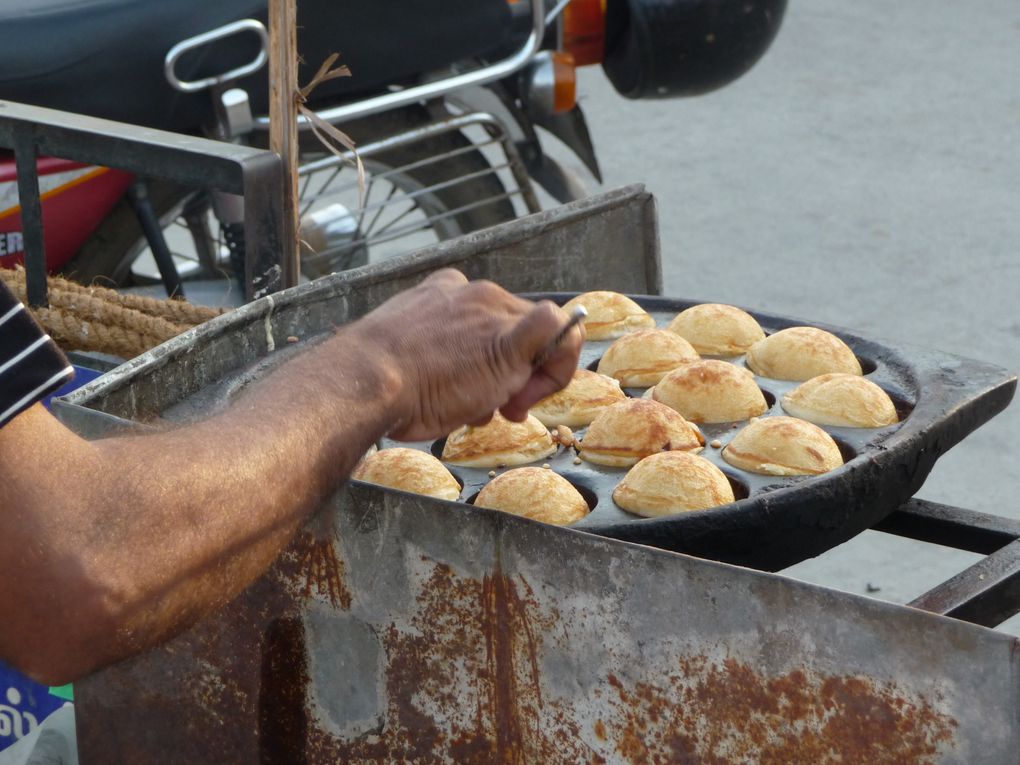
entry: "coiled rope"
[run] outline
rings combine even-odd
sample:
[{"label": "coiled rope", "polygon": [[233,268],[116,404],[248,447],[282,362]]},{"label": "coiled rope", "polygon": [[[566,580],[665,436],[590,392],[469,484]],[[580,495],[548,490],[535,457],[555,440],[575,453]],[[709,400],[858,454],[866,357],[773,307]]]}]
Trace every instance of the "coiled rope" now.
[{"label": "coiled rope", "polygon": [[[65,351],[88,351],[104,353],[127,359],[132,358],[195,326],[222,314],[224,310],[194,305],[181,300],[164,300],[122,293],[102,287],[89,287],[51,275],[48,279],[49,307],[30,309],[34,317],[57,344]],[[0,277],[22,302],[27,304],[25,269],[19,267],[15,269],[0,269]]]}]

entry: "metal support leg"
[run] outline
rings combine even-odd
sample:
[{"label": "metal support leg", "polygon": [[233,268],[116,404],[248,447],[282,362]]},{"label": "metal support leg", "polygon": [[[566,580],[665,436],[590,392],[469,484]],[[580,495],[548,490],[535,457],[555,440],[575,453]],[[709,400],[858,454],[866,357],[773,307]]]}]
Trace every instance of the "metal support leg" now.
[{"label": "metal support leg", "polygon": [[128,199],[140,223],[162,278],[168,297],[180,299],[184,299],[183,285],[161,227],[153,209],[144,181],[136,181],[128,190]]},{"label": "metal support leg", "polygon": [[48,290],[41,200],[36,163],[37,159],[37,149],[34,136],[29,129],[19,129],[14,137],[18,186],[25,250],[26,286],[28,303],[32,307],[48,307]]}]

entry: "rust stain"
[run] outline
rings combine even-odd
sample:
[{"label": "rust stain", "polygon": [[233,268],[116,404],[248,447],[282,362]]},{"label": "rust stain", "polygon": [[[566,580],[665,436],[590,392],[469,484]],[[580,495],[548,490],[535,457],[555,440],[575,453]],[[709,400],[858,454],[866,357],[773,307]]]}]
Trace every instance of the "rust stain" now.
[{"label": "rust stain", "polygon": [[408,631],[390,625],[381,636],[387,653],[386,688],[386,722],[382,731],[352,740],[340,740],[318,729],[310,732],[311,762],[373,763],[378,762],[421,763],[451,762],[463,765],[546,763],[585,763],[605,765],[606,760],[584,743],[571,711],[542,697],[538,658],[542,635],[551,634],[557,615],[542,612],[533,591],[523,578],[511,578],[498,571],[480,580],[460,577],[446,564],[434,564],[418,598],[418,611]]},{"label": "rust stain", "polygon": [[346,583],[344,563],[337,555],[332,539],[316,539],[306,533],[298,546],[300,552],[299,566],[302,573],[300,579],[305,582],[301,594],[308,598],[315,593],[325,596],[335,608],[346,610],[351,608],[351,595]]},{"label": "rust stain", "polygon": [[617,752],[627,763],[688,763],[700,765],[726,765],[736,762],[753,762],[762,765],[815,765],[819,763],[867,763],[871,765],[934,765],[942,752],[953,740],[957,722],[936,710],[927,700],[910,696],[894,686],[855,676],[820,676],[799,669],[777,677],[764,676],[745,663],[730,659],[717,664],[701,656],[681,659],[678,671],[668,676],[662,686],[638,682],[630,686],[612,674],[607,679],[617,714],[609,732]]},{"label": "rust stain", "polygon": [[387,656],[385,721],[382,730],[353,739],[339,739],[313,727],[309,734],[309,762],[370,763],[374,762],[539,765],[627,763],[634,765],[729,765],[734,762],[761,765],[811,765],[845,763],[933,765],[953,741],[957,722],[937,710],[938,700],[928,701],[895,686],[856,676],[830,676],[799,669],[773,678],[738,660],[715,661],[703,655],[681,657],[670,671],[647,683],[628,677],[625,660],[594,691],[588,701],[599,717],[585,730],[574,703],[543,694],[540,664],[544,641],[563,630],[559,615],[544,609],[526,579],[506,577],[499,569],[480,580],[462,577],[447,565],[432,563],[418,598],[418,608],[408,627],[389,626],[381,635]]}]

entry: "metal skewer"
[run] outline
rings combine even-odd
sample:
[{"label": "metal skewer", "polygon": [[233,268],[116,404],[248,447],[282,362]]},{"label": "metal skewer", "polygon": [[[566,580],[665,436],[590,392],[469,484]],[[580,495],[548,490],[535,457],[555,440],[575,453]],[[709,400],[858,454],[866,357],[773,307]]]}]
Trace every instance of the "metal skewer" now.
[{"label": "metal skewer", "polygon": [[545,364],[572,328],[581,322],[587,317],[588,313],[587,309],[582,305],[578,305],[572,309],[569,320],[551,341],[534,358],[532,363],[534,368],[539,368]]}]

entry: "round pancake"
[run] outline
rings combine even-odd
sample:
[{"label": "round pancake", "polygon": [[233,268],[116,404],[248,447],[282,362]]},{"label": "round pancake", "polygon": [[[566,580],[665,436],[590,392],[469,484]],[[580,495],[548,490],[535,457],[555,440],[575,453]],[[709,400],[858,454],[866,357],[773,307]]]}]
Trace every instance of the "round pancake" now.
[{"label": "round pancake", "polygon": [[704,438],[698,429],[669,407],[651,400],[630,399],[604,409],[590,425],[581,444],[580,457],[588,462],[614,467],[630,467],[643,458],[656,453],[669,450],[700,451],[704,445]]},{"label": "round pancake", "polygon": [[735,467],[758,474],[781,476],[804,475],[819,475],[843,465],[842,456],[834,440],[824,430],[813,424],[797,418],[784,416],[768,416],[752,422],[740,431],[722,451],[723,460]]},{"label": "round pancake", "polygon": [[680,451],[669,451],[648,456],[637,463],[627,474],[613,492],[613,499],[622,509],[646,517],[658,517],[719,506],[735,501],[732,487],[725,475],[718,467],[703,457]]},{"label": "round pancake", "polygon": [[894,424],[899,420],[892,400],[882,388],[864,377],[850,374],[834,373],[817,376],[803,383],[782,397],[782,408],[790,415],[821,425],[861,428],[879,428]]},{"label": "round pancake", "polygon": [[442,463],[432,455],[421,450],[402,447],[395,447],[379,450],[366,456],[353,471],[352,478],[383,486],[452,501],[459,498],[462,488],[457,480]]},{"label": "round pancake", "polygon": [[570,482],[550,469],[534,467],[525,467],[511,470],[496,477],[481,489],[474,502],[475,506],[498,510],[556,525],[565,525],[576,522],[587,515],[590,509],[584,498]]},{"label": "round pancake", "polygon": [[582,305],[587,309],[588,313],[584,323],[587,339],[592,340],[614,339],[635,330],[655,327],[655,319],[631,299],[619,293],[610,291],[592,291],[577,296],[568,301],[563,307],[568,313],[577,305]]},{"label": "round pancake", "polygon": [[780,331],[758,342],[747,351],[746,362],[749,368],[758,375],[775,379],[795,381],[805,381],[822,374],[839,373],[862,375],[862,367],[851,349],[840,339],[827,331],[813,327],[792,327]]},{"label": "round pancake", "polygon": [[738,421],[761,415],[768,409],[768,405],[752,373],[743,368],[719,359],[704,359],[681,366],[667,375],[652,389],[651,398],[679,412],[688,421],[705,424]]},{"label": "round pancake", "polygon": [[602,409],[626,398],[626,394],[622,390],[618,381],[604,375],[585,369],[578,369],[569,384],[563,389],[541,400],[531,408],[530,413],[547,427],[562,425],[569,427],[586,427]]},{"label": "round pancake", "polygon": [[668,330],[674,332],[689,341],[697,352],[704,355],[731,357],[738,356],[746,352],[748,348],[765,337],[764,332],[756,320],[746,312],[729,304],[707,303],[693,306],[679,313],[668,326]]},{"label": "round pancake", "polygon": [[463,426],[448,436],[442,454],[442,461],[461,466],[485,468],[519,465],[537,461],[555,453],[557,447],[545,426],[534,416],[529,415],[525,421],[520,423],[509,421],[496,412],[490,422],[483,426]]},{"label": "round pancake", "polygon": [[621,385],[631,387],[649,387],[659,382],[665,374],[688,362],[697,360],[699,356],[689,342],[675,333],[660,329],[647,329],[629,333],[618,339],[609,347],[599,362],[598,369],[600,373],[617,379]]}]

